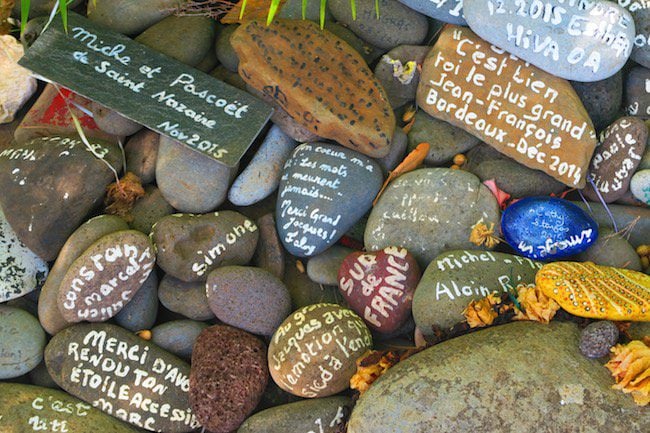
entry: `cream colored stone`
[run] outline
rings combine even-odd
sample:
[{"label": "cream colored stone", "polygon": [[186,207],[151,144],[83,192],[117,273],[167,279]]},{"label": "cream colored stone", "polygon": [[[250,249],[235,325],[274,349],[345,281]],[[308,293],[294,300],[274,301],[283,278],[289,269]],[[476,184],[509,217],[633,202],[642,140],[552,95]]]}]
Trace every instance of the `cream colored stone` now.
[{"label": "cream colored stone", "polygon": [[13,37],[9,35],[0,35],[0,124],[9,123],[14,120],[14,116],[23,105],[34,93],[37,87],[37,83],[36,79],[32,77],[30,71],[18,65],[18,61],[22,56],[24,51],[22,45]]}]

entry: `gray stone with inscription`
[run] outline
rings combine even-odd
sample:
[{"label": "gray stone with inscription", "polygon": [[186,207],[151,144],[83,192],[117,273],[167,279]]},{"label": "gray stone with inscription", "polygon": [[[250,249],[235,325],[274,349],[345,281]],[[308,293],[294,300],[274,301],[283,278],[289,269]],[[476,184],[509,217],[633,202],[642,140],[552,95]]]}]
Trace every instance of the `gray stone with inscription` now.
[{"label": "gray stone with inscription", "polygon": [[416,289],[413,301],[413,315],[419,329],[426,335],[434,335],[437,329],[447,330],[464,320],[463,311],[472,300],[478,300],[494,292],[500,296],[522,283],[527,284],[534,283],[536,272],[541,268],[542,264],[519,256],[502,253],[473,250],[457,250],[444,253],[435,258],[427,268]]},{"label": "gray stone with inscription", "polygon": [[425,15],[440,21],[452,24],[461,25],[467,25],[463,12],[463,0],[400,0],[400,2],[413,9]]},{"label": "gray stone with inscription", "polygon": [[630,396],[612,388],[613,381],[610,372],[597,360],[589,360],[579,352],[580,328],[574,323],[553,321],[547,325],[531,322],[519,322],[493,327],[442,342],[399,363],[376,381],[360,398],[352,412],[348,426],[348,433],[446,433],[469,432],[495,433],[502,432],[554,432],[583,430],[596,433],[650,432],[650,413],[646,408],[636,405]]},{"label": "gray stone with inscription", "polygon": [[473,226],[481,219],[488,227],[492,223],[498,226],[500,215],[499,207],[494,196],[473,174],[463,171],[444,168],[433,168],[416,170],[399,177],[388,186],[370,213],[364,236],[366,250],[378,250],[391,246],[399,245],[405,248],[415,256],[421,268],[426,268],[435,257],[444,251],[452,249],[476,248],[468,239]]},{"label": "gray stone with inscription", "polygon": [[627,114],[631,116],[635,116],[644,119],[650,119],[650,69],[639,66],[636,66],[630,70],[626,78],[625,85],[625,94],[624,107]]},{"label": "gray stone with inscription", "polygon": [[350,398],[338,396],[306,400],[278,406],[259,412],[247,419],[238,429],[236,433],[307,433],[311,432],[328,433],[336,433],[340,432],[341,425],[345,424],[349,415],[351,403]]},{"label": "gray stone with inscription", "polygon": [[83,324],[66,328],[51,339],[45,350],[45,360],[47,368],[55,382],[64,390],[107,413],[128,422],[132,425],[152,431],[164,431],[170,433],[184,433],[196,429],[199,425],[190,407],[189,398],[189,385],[190,365],[155,345],[120,327],[108,324]]},{"label": "gray stone with inscription", "polygon": [[15,378],[27,373],[38,365],[43,358],[43,350],[45,346],[45,333],[35,317],[21,309],[0,304],[0,380]]},{"label": "gray stone with inscription", "polygon": [[465,19],[473,31],[485,40],[558,77],[576,81],[597,81],[610,77],[621,69],[631,55],[636,34],[633,18],[628,11],[614,3],[602,0],[580,0],[567,2],[532,0],[464,0]]},{"label": "gray stone with inscription", "polygon": [[634,20],[636,29],[636,37],[634,41],[634,48],[632,52],[631,58],[638,63],[650,69],[650,0],[618,0],[619,6],[626,8],[631,14]]},{"label": "gray stone with inscription", "polygon": [[338,241],[352,225],[367,212],[382,184],[383,176],[381,168],[374,160],[354,151],[340,146],[316,142],[299,146],[294,151],[290,159],[286,162],[280,184],[276,209],[276,219],[279,236],[283,244],[289,253],[299,257],[310,257],[320,253]]}]

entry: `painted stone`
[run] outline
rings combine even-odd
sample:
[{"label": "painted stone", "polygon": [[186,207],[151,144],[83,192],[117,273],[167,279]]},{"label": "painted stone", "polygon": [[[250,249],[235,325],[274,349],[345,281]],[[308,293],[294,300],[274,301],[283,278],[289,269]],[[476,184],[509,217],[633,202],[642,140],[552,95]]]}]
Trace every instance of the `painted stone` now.
[{"label": "painted stone", "polygon": [[152,335],[152,341],[160,347],[169,352],[184,359],[190,359],[195,341],[199,334],[210,325],[203,322],[192,320],[173,320],[156,326],[151,329]]},{"label": "painted stone", "polygon": [[626,113],[631,116],[635,116],[644,119],[650,119],[650,69],[637,66],[628,73],[625,84],[625,91],[624,108]]},{"label": "painted stone", "polygon": [[338,396],[301,401],[274,407],[257,413],[246,420],[236,432],[241,433],[275,433],[302,432],[338,433],[347,420],[350,410],[350,400],[346,397]]},{"label": "painted stone", "polygon": [[206,285],[206,290],[209,306],[219,320],[227,324],[255,334],[269,336],[273,334],[278,327],[291,311],[291,302],[290,295],[285,285],[280,280],[264,269],[254,267],[234,266],[222,266],[209,273]]},{"label": "painted stone", "polygon": [[646,0],[618,0],[618,5],[628,10],[634,19],[636,32],[636,36],[634,40],[634,46],[631,57],[633,60],[649,69],[650,67],[650,3]]},{"label": "painted stone", "polygon": [[13,145],[0,152],[0,204],[8,221],[22,242],[42,259],[48,261],[54,260],[68,237],[82,222],[89,212],[102,202],[106,186],[114,180],[114,175],[105,163],[120,169],[121,154],[117,145],[89,138],[92,150],[86,147],[80,139],[69,137],[51,136],[34,139],[21,145]]},{"label": "painted stone", "polygon": [[192,367],[190,375],[190,401],[198,419],[205,428],[214,433],[229,433],[236,429],[255,408],[259,402],[268,382],[268,370],[266,364],[266,345],[260,340],[244,331],[229,326],[215,325],[202,331],[197,338],[192,355]]},{"label": "painted stone", "polygon": [[372,337],[363,320],[352,311],[334,304],[323,303],[306,306],[296,311],[283,322],[272,338],[269,346],[268,357],[269,370],[275,383],[284,390],[298,396],[308,398],[331,396],[348,388],[350,379],[356,371],[356,360],[367,350],[372,349]]},{"label": "painted stone", "polygon": [[49,372],[57,384],[64,390],[108,414],[141,428],[151,431],[162,431],[172,433],[182,433],[191,431],[200,426],[189,404],[190,366],[183,361],[160,348],[117,326],[108,324],[78,324],[63,330],[51,339],[45,350],[45,361]]},{"label": "painted stone", "polygon": [[134,296],[149,276],[155,264],[155,253],[148,237],[139,231],[129,230],[127,231],[116,231],[101,238],[87,249],[75,260],[67,271],[60,284],[57,303],[59,310],[66,321],[75,323],[83,321],[98,322],[105,321],[117,314]]},{"label": "painted stone", "polygon": [[420,83],[417,93],[417,104],[429,114],[464,129],[527,167],[541,170],[570,186],[581,188],[585,185],[586,170],[596,144],[596,135],[588,115],[575,91],[567,81],[553,76],[487,43],[467,28],[448,26],[442,32],[438,40],[424,61]]},{"label": "painted stone", "polygon": [[463,0],[401,0],[399,1],[412,9],[425,15],[440,21],[457,25],[467,25],[464,15],[463,8]]},{"label": "painted stone", "polygon": [[537,273],[535,283],[547,296],[554,299],[564,309],[575,316],[618,321],[650,321],[650,276],[643,273],[630,270],[596,265],[589,262],[584,263],[572,262],[554,262],[546,265]]},{"label": "painted stone", "polygon": [[645,169],[637,172],[632,178],[630,186],[631,191],[635,198],[645,204],[650,206],[650,169]]},{"label": "painted stone", "polygon": [[33,291],[42,286],[48,274],[48,268],[47,263],[31,251],[20,241],[7,221],[1,208],[0,209],[0,302],[8,301],[22,296]]},{"label": "painted stone", "polygon": [[628,11],[612,2],[599,0],[594,1],[548,2],[521,0],[486,1],[482,0],[465,0],[464,7],[467,22],[474,32],[489,42],[558,77],[578,81],[597,81],[610,77],[622,68],[631,54],[636,34],[633,18]]},{"label": "painted stone", "polygon": [[[631,117],[622,117],[604,131],[601,138],[601,144],[597,147],[590,164],[588,175],[592,182],[583,190],[583,195],[593,201],[599,201],[599,195],[607,203],[614,202],[623,196],[629,189],[631,179],[640,163],[644,153],[648,136],[648,129],[642,119]],[[594,186],[598,190],[599,194],[595,190]]]},{"label": "painted stone", "polygon": [[[412,9],[395,0],[356,0],[354,12],[347,0],[332,0],[326,4],[329,10],[337,21],[346,26],[362,39],[373,45],[383,49],[388,50],[400,45],[416,45],[422,43],[426,37],[428,28],[428,22],[426,18]],[[381,13],[377,15],[377,7]]]},{"label": "painted stone", "polygon": [[62,391],[35,386],[13,383],[0,383],[0,430],[4,433],[20,433],[36,431],[53,432],[96,433],[138,433],[137,429],[106,414],[86,403]]},{"label": "painted stone", "polygon": [[[650,430],[650,414],[646,408],[636,406],[630,396],[612,388],[613,380],[600,361],[584,358],[578,350],[580,330],[574,323],[553,321],[548,325],[530,322],[519,322],[493,327],[442,342],[394,366],[374,383],[361,397],[352,412],[348,426],[348,433],[431,433],[530,431],[572,431],[578,426],[584,426],[586,431],[616,433]],[[513,417],[516,412],[526,416]]]},{"label": "painted stone", "polygon": [[445,250],[451,249],[476,248],[468,239],[474,225],[481,220],[489,227],[492,223],[498,226],[500,211],[494,195],[473,174],[460,170],[453,170],[444,168],[418,169],[403,175],[388,186],[371,212],[365,229],[364,240],[366,250],[373,251],[396,245],[400,245],[416,257],[421,268],[425,269],[433,259]]},{"label": "painted stone", "polygon": [[276,210],[277,229],[282,243],[289,253],[299,257],[310,257],[318,254],[337,242],[346,231],[370,209],[373,200],[382,185],[383,175],[380,166],[374,161],[354,151],[334,145],[322,143],[311,143],[298,146],[284,166],[284,171],[280,182]]},{"label": "painted stone", "polygon": [[541,269],[542,264],[520,256],[487,251],[456,250],[445,252],[435,258],[427,268],[416,289],[413,301],[413,316],[417,326],[426,336],[433,336],[438,329],[446,330],[463,321],[463,311],[472,300],[479,300],[494,292],[499,296],[513,289],[519,284],[533,284],[537,270]]},{"label": "painted stone", "polygon": [[100,215],[87,221],[71,234],[63,246],[41,290],[38,301],[38,316],[42,326],[49,334],[53,335],[71,324],[63,316],[58,307],[59,287],[68,270],[75,260],[80,256],[93,244],[104,236],[117,231],[128,230],[128,225],[123,219],[112,215]]},{"label": "painted stone", "polygon": [[204,281],[190,282],[185,282],[167,274],[161,280],[158,290],[158,296],[162,305],[169,310],[193,320],[202,321],[214,319],[215,315],[209,307]]},{"label": "painted stone", "polygon": [[520,254],[533,260],[546,260],[557,259],[570,256],[584,251],[592,245],[598,237],[598,225],[589,215],[569,201],[557,198],[545,197],[528,197],[516,202],[508,207],[503,213],[501,223],[501,229],[507,243]]},{"label": "painted stone", "polygon": [[23,46],[11,35],[5,34],[0,36],[0,50],[4,54],[0,58],[0,101],[0,124],[9,123],[13,121],[15,116],[20,109],[31,97],[37,89],[37,83],[35,79],[28,70],[18,65],[17,62],[22,56],[24,52]]},{"label": "painted stone", "polygon": [[340,268],[338,276],[340,289],[344,297],[352,309],[363,318],[367,325],[372,329],[380,333],[389,334],[400,328],[410,316],[414,293],[420,277],[420,271],[416,260],[406,249],[397,247],[388,247],[379,251],[363,253],[359,252],[354,252],[345,258]]},{"label": "painted stone", "polygon": [[[395,126],[395,118],[384,91],[361,56],[342,40],[327,31],[321,31],[318,25],[310,21],[275,20],[269,27],[264,22],[253,20],[241,25],[231,38],[231,42],[240,59],[239,72],[246,82],[257,90],[270,95],[295,120],[318,136],[332,140],[372,157],[383,157],[387,152]],[[308,39],[310,44],[300,44],[295,41]],[[302,64],[295,59],[303,59]]]},{"label": "painted stone", "polygon": [[269,196],[277,189],[285,162],[290,156],[297,143],[280,129],[277,125],[273,125],[249,164],[235,180],[228,193],[229,201],[237,206],[248,206],[258,202]]},{"label": "painted stone", "polygon": [[179,279],[189,282],[205,280],[211,270],[224,265],[242,265],[248,263],[253,256],[259,235],[257,227],[252,220],[234,211],[223,211],[204,215],[182,214],[175,214],[163,218],[154,225],[151,237],[156,247],[158,264],[164,271]]},{"label": "painted stone", "polygon": [[27,373],[37,366],[43,358],[43,352],[45,345],[45,333],[35,317],[21,309],[0,304],[0,380],[15,378]]}]

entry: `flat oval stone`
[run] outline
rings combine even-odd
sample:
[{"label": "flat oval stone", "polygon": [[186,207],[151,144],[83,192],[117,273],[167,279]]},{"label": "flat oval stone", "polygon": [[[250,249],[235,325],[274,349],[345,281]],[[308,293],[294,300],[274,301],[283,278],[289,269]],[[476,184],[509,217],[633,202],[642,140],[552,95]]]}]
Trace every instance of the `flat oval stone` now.
[{"label": "flat oval stone", "polygon": [[639,170],[631,179],[630,189],[635,198],[647,205],[650,206],[650,169]]},{"label": "flat oval stone", "polygon": [[153,227],[151,237],[156,247],[158,264],[164,271],[179,279],[189,282],[206,280],[210,271],[224,265],[243,265],[250,261],[254,253],[259,235],[257,226],[252,220],[235,211],[223,211],[204,215],[176,214],[162,218]]},{"label": "flat oval stone", "polygon": [[132,0],[96,0],[88,4],[87,9],[87,15],[90,20],[102,26],[114,31],[128,35],[139,33],[163,19],[165,17],[173,13],[173,9],[177,4],[177,0],[151,0],[144,4],[140,2]]},{"label": "flat oval stone", "polygon": [[114,232],[103,237],[93,244],[75,260],[67,271],[60,284],[57,305],[64,319],[74,323],[84,321],[98,322],[107,320],[117,314],[133,297],[149,276],[155,264],[155,253],[148,237],[138,231],[128,230]]},{"label": "flat oval stone", "polygon": [[157,221],[164,217],[172,214],[176,212],[174,208],[166,201],[160,190],[156,187],[148,184],[145,188],[145,195],[138,200],[130,212],[132,220],[129,224],[132,229],[138,230],[146,234],[150,234],[153,226]]},{"label": "flat oval stone", "polygon": [[[597,147],[590,164],[588,175],[592,181],[583,191],[584,196],[593,201],[600,201],[599,194],[606,203],[614,202],[623,196],[629,189],[631,179],[640,163],[644,153],[648,136],[648,129],[641,119],[633,117],[622,117],[605,130],[601,138],[601,144]],[[594,188],[598,189],[598,194]]]},{"label": "flat oval stone", "polygon": [[289,253],[299,257],[309,257],[320,253],[336,242],[370,209],[373,199],[381,187],[383,176],[380,166],[373,160],[351,150],[334,145],[322,143],[301,144],[296,148],[285,165],[279,188],[276,210],[277,229],[282,243]]},{"label": "flat oval stone", "polygon": [[465,17],[472,30],[487,41],[556,76],[574,81],[597,81],[610,77],[622,68],[631,54],[636,34],[633,18],[628,11],[609,1],[548,2],[512,0],[501,0],[497,2],[481,0],[464,0]]},{"label": "flat oval stone", "polygon": [[541,268],[542,264],[520,256],[488,251],[457,250],[442,253],[430,263],[416,288],[413,300],[413,316],[417,326],[426,336],[433,336],[438,329],[446,330],[464,320],[463,311],[471,301],[481,299],[494,292],[499,296],[512,290],[519,284],[534,284],[536,272]]},{"label": "flat oval stone", "polygon": [[349,415],[351,403],[349,398],[338,396],[300,401],[271,408],[257,413],[246,420],[238,429],[236,433],[274,433],[305,432],[336,433],[340,432],[341,425],[345,424]]},{"label": "flat oval stone", "polygon": [[641,272],[642,268],[641,260],[635,250],[625,237],[624,233],[617,234],[608,229],[599,228],[599,236],[595,243],[585,251],[572,258],[572,261],[585,262],[591,262],[597,265],[607,266],[619,268],[624,268]]},{"label": "flat oval stone", "polygon": [[650,67],[650,4],[645,0],[618,0],[618,4],[629,11],[635,21],[636,36],[634,40],[634,46],[631,57],[633,60],[649,69]]},{"label": "flat oval stone", "polygon": [[254,267],[234,266],[222,266],[212,271],[208,276],[206,284],[206,292],[209,305],[216,317],[225,323],[252,333],[269,336],[273,334],[278,327],[291,311],[291,299],[287,288],[279,279],[266,270]]},{"label": "flat oval stone", "polygon": [[529,197],[516,202],[508,207],[503,213],[501,223],[501,229],[507,243],[520,254],[533,260],[546,260],[557,259],[570,256],[584,251],[592,245],[598,237],[598,225],[588,214],[567,200],[548,197]]},{"label": "flat oval stone", "polygon": [[45,350],[45,362],[52,377],[62,389],[108,414],[141,428],[153,431],[163,431],[171,433],[182,433],[194,430],[199,424],[189,405],[190,371],[189,365],[155,345],[117,326],[108,324],[78,324],[63,330],[51,339]]},{"label": "flat oval stone", "polygon": [[348,388],[350,379],[356,371],[356,359],[372,347],[372,337],[363,320],[352,311],[335,304],[321,304],[308,305],[296,311],[285,320],[273,336],[268,350],[268,363],[272,378],[280,388],[297,396],[309,398],[330,396]]},{"label": "flat oval stone", "polygon": [[518,162],[530,168],[541,170],[569,186],[581,188],[585,185],[586,171],[597,142],[592,123],[581,101],[569,83],[521,60],[488,43],[466,28],[447,26],[442,31],[438,40],[425,59],[417,92],[417,105],[430,115],[464,129]]},{"label": "flat oval stone", "polygon": [[21,309],[0,304],[0,380],[15,378],[27,373],[37,366],[43,358],[43,350],[45,346],[45,333],[35,317]]},{"label": "flat oval stone", "polygon": [[41,290],[38,301],[38,316],[42,326],[49,334],[53,335],[71,324],[62,315],[58,307],[59,287],[68,270],[74,261],[93,244],[104,236],[114,232],[128,229],[127,223],[119,217],[111,215],[100,215],[87,221],[72,233],[63,246]]},{"label": "flat oval stone", "polygon": [[416,65],[421,65],[430,48],[427,46],[401,45],[384,54],[375,67],[374,72],[376,76],[380,81],[387,94],[390,103],[393,108],[397,108],[407,103],[415,100],[416,93],[420,78],[420,73]]},{"label": "flat oval stone", "polygon": [[195,341],[200,333],[210,325],[203,322],[192,320],[174,320],[156,326],[151,329],[152,335],[152,342],[171,353],[184,359],[190,359]]},{"label": "flat oval stone", "polygon": [[257,219],[256,223],[259,228],[259,241],[253,258],[253,262],[256,266],[267,270],[278,278],[283,279],[285,268],[285,253],[277,232],[275,220],[273,213],[268,213]]},{"label": "flat oval stone", "polygon": [[[344,0],[331,0],[327,5],[335,19],[344,24],[361,38],[379,48],[390,49],[400,45],[416,45],[421,43],[427,35],[428,23],[426,18],[412,9],[405,6],[396,0],[380,0],[376,3],[372,0],[355,0],[356,20],[353,16],[350,3]],[[377,16],[376,4],[380,12]]]},{"label": "flat oval stone", "polygon": [[307,263],[306,270],[307,274],[312,281],[321,284],[338,286],[338,278],[339,270],[345,258],[355,251],[342,245],[334,245],[322,253],[309,259]]},{"label": "flat oval stone", "polygon": [[266,346],[263,342],[246,332],[229,326],[215,325],[202,331],[195,344],[192,355],[192,368],[190,378],[190,399],[191,405],[202,425],[213,433],[228,433],[236,429],[254,409],[260,401],[268,382],[268,371],[265,358]]},{"label": "flat oval stone", "polygon": [[136,134],[127,141],[124,147],[126,162],[126,170],[138,176],[143,184],[152,183],[155,179],[156,162],[158,153],[160,138],[160,134],[148,129],[144,129]]},{"label": "flat oval stone", "polygon": [[[318,136],[336,141],[340,144],[372,157],[381,157],[387,154],[395,126],[395,117],[383,89],[361,56],[349,45],[328,31],[322,31],[314,22],[276,19],[269,25],[257,20],[249,21],[240,26],[231,38],[231,42],[240,59],[239,72],[246,82],[255,89],[273,98],[292,118]],[[296,42],[309,39],[310,44],[296,44]],[[294,59],[302,59],[301,63]]]},{"label": "flat oval stone", "polygon": [[574,315],[581,317],[619,321],[650,321],[650,276],[643,273],[630,270],[596,265],[589,262],[584,263],[570,262],[554,262],[546,265],[536,274],[535,285],[547,296],[554,299],[562,308]]},{"label": "flat oval stone", "polygon": [[594,82],[582,82],[574,81],[570,83],[578,95],[589,115],[594,125],[596,131],[601,131],[614,122],[620,115],[620,111],[623,101],[623,72],[621,71],[606,79]]},{"label": "flat oval stone", "polygon": [[0,204],[7,220],[25,245],[45,261],[52,261],[70,235],[84,220],[89,212],[101,203],[107,185],[114,181],[114,175],[105,162],[116,168],[121,167],[121,152],[116,144],[89,138],[93,152],[89,150],[81,140],[72,137],[50,136],[37,138],[20,145],[12,145],[0,152]]},{"label": "flat oval stone", "polygon": [[36,386],[13,383],[0,383],[0,429],[4,433],[19,433],[36,431],[55,432],[94,433],[98,432],[107,433],[137,433],[139,430],[108,415],[86,403],[62,391]]},{"label": "flat oval stone", "polygon": [[464,15],[463,8],[463,0],[398,0],[402,3],[412,9],[425,15],[440,21],[452,24],[461,25],[467,25]]},{"label": "flat oval stone", "polygon": [[[583,201],[572,201],[572,203],[589,213],[601,228],[607,228],[613,231],[617,231],[624,226],[625,230],[625,236],[634,248],[647,243],[647,235],[650,231],[650,208],[639,206],[633,206],[614,204],[607,205],[607,209],[600,203],[589,203],[588,207]],[[614,228],[613,221],[618,225]]]},{"label": "flat oval stone", "polygon": [[441,168],[415,170],[399,177],[388,186],[371,212],[365,229],[364,240],[366,250],[373,251],[396,245],[400,245],[416,257],[421,268],[425,268],[434,258],[445,250],[476,247],[468,240],[473,226],[481,219],[489,226],[499,222],[499,207],[492,193],[472,174],[464,171]]},{"label": "flat oval stone", "polygon": [[638,66],[631,69],[626,78],[625,85],[625,91],[624,108],[626,113],[631,116],[635,116],[644,119],[650,119],[650,90],[647,85],[650,79],[650,69]]},{"label": "flat oval stone", "polygon": [[[431,433],[530,431],[573,431],[578,425],[594,432],[623,433],[650,430],[650,414],[645,408],[636,406],[630,396],[612,388],[613,378],[600,362],[583,357],[578,350],[580,331],[574,323],[553,321],[548,325],[530,322],[518,322],[489,328],[440,343],[399,363],[379,378],[359,400],[353,410],[348,426],[348,433]],[[526,416],[515,417],[516,412]]]},{"label": "flat oval stone", "polygon": [[133,332],[149,329],[153,327],[156,321],[159,303],[158,300],[158,278],[156,272],[152,271],[148,277],[132,298],[114,317],[115,323],[120,326]]},{"label": "flat oval stone", "polygon": [[161,304],[170,311],[174,312],[193,320],[201,321],[214,319],[215,315],[209,307],[206,292],[204,281],[190,282],[185,282],[167,274],[161,280],[158,291],[158,296]]},{"label": "flat oval stone", "polygon": [[395,332],[407,321],[410,316],[414,292],[420,277],[420,270],[416,260],[406,249],[397,247],[387,247],[380,251],[358,252],[351,253],[343,260],[338,273],[338,285],[344,297],[352,309],[363,318],[367,325],[372,329],[383,334],[389,334]]},{"label": "flat oval stone", "polygon": [[1,208],[0,209],[0,302],[8,301],[22,296],[29,293],[42,286],[48,274],[48,264],[35,254],[20,241],[16,234],[7,221]]}]

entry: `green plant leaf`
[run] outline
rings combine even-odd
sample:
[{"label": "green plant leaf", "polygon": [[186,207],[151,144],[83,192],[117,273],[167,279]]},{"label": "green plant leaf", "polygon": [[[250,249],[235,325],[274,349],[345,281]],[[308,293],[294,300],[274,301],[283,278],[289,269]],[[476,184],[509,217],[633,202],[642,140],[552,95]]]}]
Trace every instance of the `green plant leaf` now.
[{"label": "green plant leaf", "polygon": [[59,0],[59,11],[61,15],[64,30],[67,35],[68,27],[67,25],[68,21],[68,14],[67,16],[68,8],[68,4],[67,0],[63,0],[63,1]]},{"label": "green plant leaf", "polygon": [[353,21],[357,19],[357,15],[356,4],[355,0],[350,0],[350,4]]},{"label": "green plant leaf", "polygon": [[271,2],[268,13],[267,18],[267,26],[271,24],[273,20],[273,19],[277,13],[281,0],[271,0]]},{"label": "green plant leaf", "polygon": [[24,33],[28,19],[31,1],[29,0],[21,0],[21,35]]},{"label": "green plant leaf", "polygon": [[308,0],[302,0],[301,5],[302,19],[305,20],[306,18],[306,14],[307,4]]},{"label": "green plant leaf", "polygon": [[247,4],[247,0],[243,0],[241,7],[239,18],[241,20],[243,18],[245,10]]},{"label": "green plant leaf", "polygon": [[375,5],[376,19],[378,19],[380,18],[379,1],[380,0],[375,0]]},{"label": "green plant leaf", "polygon": [[328,0],[321,0],[320,3],[320,26],[321,30],[324,29],[325,18],[326,14],[326,1]]}]

